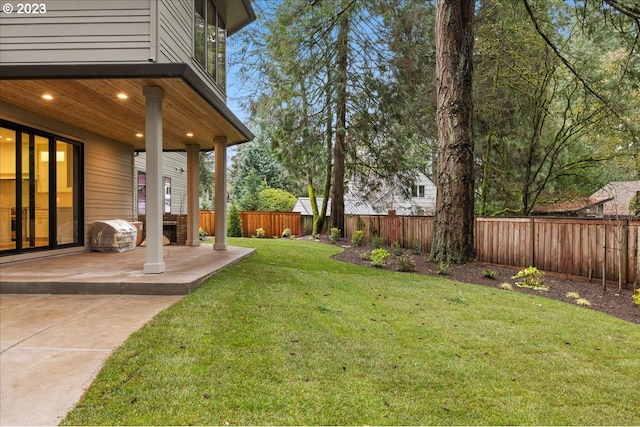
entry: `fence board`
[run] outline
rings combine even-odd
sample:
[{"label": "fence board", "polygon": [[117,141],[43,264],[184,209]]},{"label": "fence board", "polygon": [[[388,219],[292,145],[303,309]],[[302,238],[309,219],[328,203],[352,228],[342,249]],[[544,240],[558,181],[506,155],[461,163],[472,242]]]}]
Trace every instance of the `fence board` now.
[{"label": "fence board", "polygon": [[[300,235],[302,227],[301,215],[297,212],[254,212],[243,211],[239,212],[243,228],[244,236],[249,237],[256,234],[256,228],[264,228],[266,237],[280,236],[285,229],[289,228],[293,235]],[[201,211],[199,213],[199,227],[203,229],[211,236],[215,236],[215,211]]]},{"label": "fence board", "polygon": [[[475,226],[477,261],[520,267],[525,267],[532,264],[543,270],[601,280],[605,268],[606,280],[617,281],[619,276],[621,231],[621,221],[613,220],[574,218],[477,218]],[[368,239],[373,231],[384,238],[388,244],[398,240],[403,247],[410,247],[415,239],[419,241],[424,251],[430,251],[433,238],[434,217],[406,216],[390,219],[386,216],[363,216],[351,216],[345,220],[346,237],[350,236],[357,227],[357,220]],[[637,283],[640,272],[640,221],[630,221],[626,239],[627,245],[626,272],[627,284]],[[394,228],[400,218],[399,238],[394,238]]]}]

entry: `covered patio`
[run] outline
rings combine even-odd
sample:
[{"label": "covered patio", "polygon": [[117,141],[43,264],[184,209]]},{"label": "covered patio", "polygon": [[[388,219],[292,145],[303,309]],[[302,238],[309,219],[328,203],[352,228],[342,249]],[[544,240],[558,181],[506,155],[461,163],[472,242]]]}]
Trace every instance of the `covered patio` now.
[{"label": "covered patio", "polygon": [[3,265],[0,274],[0,293],[7,294],[120,294],[143,295],[184,295],[196,289],[207,279],[224,268],[237,262],[254,253],[255,249],[228,246],[225,251],[216,251],[214,256],[211,245],[194,246],[170,245],[162,248],[166,269],[163,274],[155,275],[145,274],[143,267],[147,248],[138,247],[131,251],[119,253],[88,252],[40,259]]}]

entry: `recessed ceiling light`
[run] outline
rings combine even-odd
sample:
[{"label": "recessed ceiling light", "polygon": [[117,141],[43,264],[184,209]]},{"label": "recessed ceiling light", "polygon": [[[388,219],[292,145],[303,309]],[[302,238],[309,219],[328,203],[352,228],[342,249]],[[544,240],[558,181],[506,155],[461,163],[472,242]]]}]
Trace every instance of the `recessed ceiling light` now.
[{"label": "recessed ceiling light", "polygon": [[122,99],[120,100],[124,100],[128,99],[128,95],[125,93],[118,93],[117,96],[117,98]]},{"label": "recessed ceiling light", "polygon": [[142,138],[144,135],[143,134],[139,132],[138,134],[137,132],[135,136],[139,138]]},{"label": "recessed ceiling light", "polygon": [[193,137],[195,135],[191,132],[189,132],[185,134],[187,135],[185,136],[189,137]]},{"label": "recessed ceiling light", "polygon": [[52,100],[55,98],[50,94],[45,94],[41,96],[43,97],[42,98],[46,100]]}]

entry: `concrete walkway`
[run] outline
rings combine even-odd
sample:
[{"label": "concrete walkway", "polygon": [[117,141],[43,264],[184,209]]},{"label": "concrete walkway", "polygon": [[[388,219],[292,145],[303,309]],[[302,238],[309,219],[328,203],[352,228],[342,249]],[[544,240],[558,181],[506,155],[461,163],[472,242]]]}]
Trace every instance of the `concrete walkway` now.
[{"label": "concrete walkway", "polygon": [[0,295],[0,425],[57,425],[80,398],[85,390],[91,383],[112,351],[124,341],[130,334],[144,325],[156,314],[179,300],[181,296],[103,295],[5,295]]}]

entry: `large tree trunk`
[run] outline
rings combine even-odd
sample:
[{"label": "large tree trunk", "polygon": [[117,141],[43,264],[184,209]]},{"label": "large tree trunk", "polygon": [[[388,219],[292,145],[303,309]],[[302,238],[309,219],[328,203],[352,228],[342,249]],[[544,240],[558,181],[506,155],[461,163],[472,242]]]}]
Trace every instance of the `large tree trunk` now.
[{"label": "large tree trunk", "polygon": [[339,229],[341,234],[344,235],[344,192],[345,164],[347,89],[348,53],[348,35],[349,27],[348,14],[344,12],[340,18],[340,26],[338,38],[337,55],[337,61],[338,65],[337,72],[337,107],[336,137],[334,149],[333,188],[333,194],[331,208],[331,226]]},{"label": "large tree trunk", "polygon": [[438,145],[437,192],[435,230],[431,254],[432,260],[446,262],[463,263],[475,259],[474,236],[474,160],[472,132],[472,86],[473,64],[472,66],[474,0],[437,0],[436,9],[436,70]]}]

